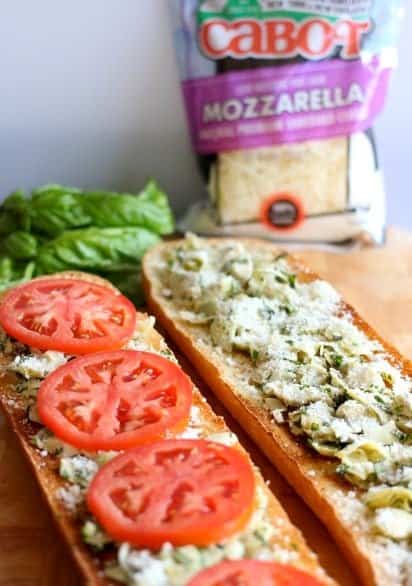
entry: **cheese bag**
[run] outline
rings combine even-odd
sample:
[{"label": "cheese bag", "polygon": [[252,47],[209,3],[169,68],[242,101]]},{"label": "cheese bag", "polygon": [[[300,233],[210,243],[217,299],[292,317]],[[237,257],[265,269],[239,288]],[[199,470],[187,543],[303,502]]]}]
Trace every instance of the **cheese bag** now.
[{"label": "cheese bag", "polygon": [[175,42],[190,133],[209,194],[204,200],[196,201],[179,225],[182,230],[189,229],[203,234],[260,236],[290,242],[342,245],[383,243],[385,235],[385,197],[382,172],[379,165],[372,126],[384,105],[390,74],[397,58],[395,43],[402,16],[402,0],[185,0],[171,0]]}]

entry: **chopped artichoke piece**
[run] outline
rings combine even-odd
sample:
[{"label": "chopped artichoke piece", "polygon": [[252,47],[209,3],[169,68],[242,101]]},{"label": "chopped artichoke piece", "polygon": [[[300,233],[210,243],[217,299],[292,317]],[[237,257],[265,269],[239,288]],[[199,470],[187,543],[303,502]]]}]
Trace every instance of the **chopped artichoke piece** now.
[{"label": "chopped artichoke piece", "polygon": [[375,469],[375,464],[386,459],[387,455],[387,451],[385,447],[370,441],[362,441],[351,444],[336,454],[341,461],[340,471],[354,482],[359,484],[363,483],[376,474]]},{"label": "chopped artichoke piece", "polygon": [[365,504],[372,509],[384,508],[389,507],[398,509],[402,509],[411,513],[412,513],[412,490],[405,487],[385,487],[373,488],[369,490],[364,499]]},{"label": "chopped artichoke piece", "polygon": [[61,441],[54,436],[48,429],[42,428],[38,433],[31,438],[31,441],[38,449],[47,451],[47,453],[51,455],[55,455],[59,454],[63,451],[64,447]]},{"label": "chopped artichoke piece", "polygon": [[182,310],[179,314],[182,320],[196,325],[204,325],[210,322],[214,318],[202,313],[196,313],[192,311]]},{"label": "chopped artichoke piece", "polygon": [[374,519],[373,527],[378,533],[395,540],[402,540],[410,538],[412,535],[412,514],[400,509],[387,507],[378,510]]},{"label": "chopped artichoke piece", "polygon": [[339,443],[329,442],[318,442],[309,440],[309,443],[313,449],[314,449],[320,454],[327,457],[337,456],[337,455],[341,450],[341,446]]},{"label": "chopped artichoke piece", "polygon": [[112,541],[109,536],[105,534],[101,528],[93,521],[87,520],[84,524],[81,531],[82,537],[84,542],[98,550],[102,550],[106,545]]},{"label": "chopped artichoke piece", "polygon": [[126,584],[128,583],[128,576],[120,566],[112,564],[107,566],[106,567],[104,571],[104,575],[108,578],[112,580]]}]

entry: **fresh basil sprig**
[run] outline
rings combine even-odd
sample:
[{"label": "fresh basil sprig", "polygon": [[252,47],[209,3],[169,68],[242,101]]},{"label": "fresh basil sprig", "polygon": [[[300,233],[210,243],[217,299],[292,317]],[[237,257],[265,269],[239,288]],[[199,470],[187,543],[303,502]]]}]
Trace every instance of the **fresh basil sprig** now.
[{"label": "fresh basil sprig", "polygon": [[172,233],[174,229],[174,219],[166,194],[151,179],[141,192],[137,194],[82,190],[55,184],[38,188],[28,197],[20,190],[9,195],[0,206],[0,290],[39,275],[73,269],[89,271],[106,277],[114,282],[123,292],[134,300],[141,300],[140,281],[140,264],[144,252],[159,241],[160,236]]}]

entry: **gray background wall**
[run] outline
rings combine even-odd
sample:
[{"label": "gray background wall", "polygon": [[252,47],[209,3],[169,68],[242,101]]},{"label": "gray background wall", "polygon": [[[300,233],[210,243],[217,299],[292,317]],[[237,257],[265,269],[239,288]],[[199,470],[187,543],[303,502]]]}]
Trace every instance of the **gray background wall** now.
[{"label": "gray background wall", "polygon": [[[51,0],[0,0],[0,197],[18,187],[29,188],[51,181],[87,187],[136,190],[148,175],[156,176],[170,193],[177,211],[181,212],[202,188],[190,150],[179,90],[169,27],[166,0],[73,0],[62,2]],[[412,228],[410,193],[412,162],[411,148],[412,122],[412,52],[409,44],[412,37],[412,5],[404,21],[400,49],[400,67],[394,76],[387,108],[378,125],[381,155],[386,171],[390,222]]]}]

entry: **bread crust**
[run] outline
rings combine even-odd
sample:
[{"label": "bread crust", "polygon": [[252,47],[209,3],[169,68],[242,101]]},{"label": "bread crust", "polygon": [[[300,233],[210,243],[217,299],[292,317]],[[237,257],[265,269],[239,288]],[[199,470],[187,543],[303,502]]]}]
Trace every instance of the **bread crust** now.
[{"label": "bread crust", "polygon": [[[62,504],[56,496],[56,491],[67,485],[58,473],[58,458],[50,454],[42,456],[29,440],[40,427],[27,419],[26,409],[22,400],[15,391],[17,379],[15,375],[5,371],[5,356],[0,361],[0,404],[14,432],[35,476],[43,497],[51,512],[56,525],[67,545],[83,582],[91,586],[105,586],[119,583],[106,579],[102,572],[107,556],[103,553],[95,552],[84,544],[81,537],[80,529],[87,512],[77,515],[71,514]],[[316,557],[308,548],[299,530],[291,524],[285,512],[275,497],[266,486],[261,476],[257,472],[256,481],[268,495],[268,512],[271,519],[277,520],[282,527],[282,534],[276,537],[278,544],[286,547],[289,542],[299,545],[296,565],[322,579],[325,584],[333,585],[335,582],[328,578],[320,567]],[[193,403],[201,410],[203,417],[215,432],[227,430],[223,418],[216,415],[195,386],[193,392]],[[104,285],[116,290],[111,284],[99,277],[80,272],[63,272],[45,278],[79,278]],[[154,346],[163,344],[163,339],[157,331],[153,330],[149,341]]]},{"label": "bread crust", "polygon": [[[160,244],[146,254],[143,261],[143,282],[148,308],[156,317],[167,333],[171,336],[182,353],[186,355],[212,390],[243,428],[326,526],[347,559],[365,586],[386,586],[393,583],[388,569],[379,557],[372,555],[367,537],[361,530],[344,520],[345,512],[336,503],[339,495],[353,493],[360,498],[360,491],[333,473],[335,467],[333,459],[320,456],[292,434],[286,426],[274,422],[266,411],[237,393],[233,377],[233,368],[216,358],[202,333],[203,326],[193,326],[176,318],[172,305],[161,294],[161,285],[157,277],[155,267],[163,253],[175,245],[174,241]],[[345,302],[341,309],[351,314],[356,325],[370,338],[376,340],[384,347],[393,363],[401,367],[405,374],[412,375],[412,363],[401,356],[397,350],[380,337],[374,329],[362,319],[353,307]],[[308,282],[320,278],[293,255],[288,255],[288,259],[301,281]],[[254,239],[237,238],[236,241],[241,242],[250,250],[268,250],[275,255],[282,251],[270,243]],[[210,238],[207,243],[221,243],[222,239]]]}]

